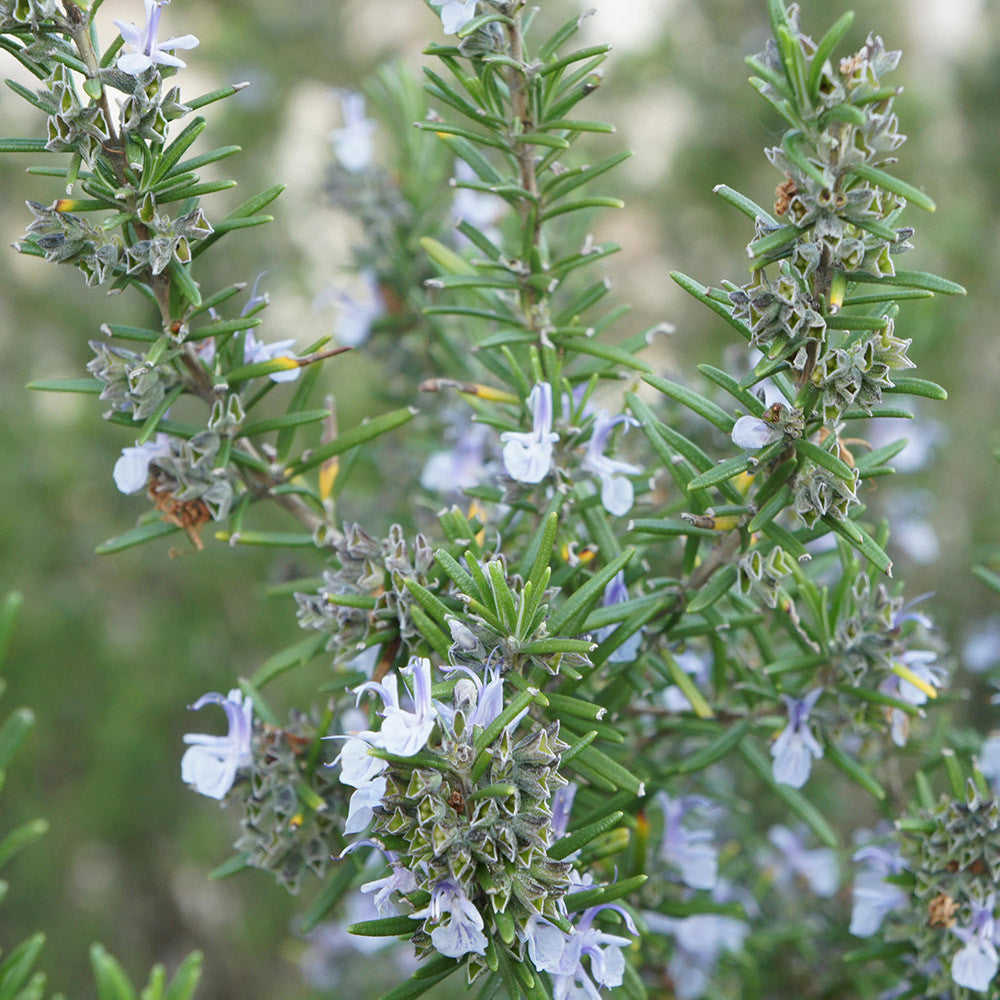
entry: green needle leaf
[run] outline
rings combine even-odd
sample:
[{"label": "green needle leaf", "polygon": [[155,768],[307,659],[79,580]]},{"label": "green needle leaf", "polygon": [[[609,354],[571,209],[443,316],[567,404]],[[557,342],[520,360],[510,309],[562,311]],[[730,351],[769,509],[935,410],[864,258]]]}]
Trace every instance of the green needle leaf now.
[{"label": "green needle leaf", "polygon": [[884,171],[866,164],[861,164],[851,168],[850,173],[862,180],[886,189],[902,197],[929,212],[934,212],[936,208],[935,202],[921,190],[906,182],[899,179]]}]

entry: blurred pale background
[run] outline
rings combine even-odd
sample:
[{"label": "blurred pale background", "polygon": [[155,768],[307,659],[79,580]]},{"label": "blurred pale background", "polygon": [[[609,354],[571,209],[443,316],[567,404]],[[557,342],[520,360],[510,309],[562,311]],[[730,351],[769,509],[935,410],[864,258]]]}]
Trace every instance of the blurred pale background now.
[{"label": "blurred pale background", "polygon": [[[157,958],[171,965],[191,946],[207,952],[203,997],[311,997],[298,965],[305,946],[291,933],[292,902],[261,873],[210,884],[204,874],[229,854],[236,817],[184,789],[178,776],[182,733],[219,721],[187,716],[184,706],[206,690],[223,690],[297,635],[291,603],[265,599],[265,585],[315,568],[213,545],[204,554],[170,561],[161,546],[98,559],[93,546],[132,524],[143,503],[116,493],[109,474],[126,432],[104,424],[92,397],[29,395],[22,387],[32,378],[78,375],[90,355],[86,345],[105,321],[138,322],[145,304],[84,287],[76,272],[0,254],[0,392],[5,403],[0,481],[0,585],[25,591],[25,607],[8,666],[8,705],[29,704],[39,716],[37,731],[7,780],[3,827],[43,812],[52,822],[52,833],[12,868],[13,888],[0,913],[0,944],[7,948],[40,925],[51,935],[45,953],[53,987],[74,996],[93,995],[85,972],[87,944],[101,938],[136,976]],[[1000,539],[996,461],[1000,345],[996,331],[1000,122],[999,10],[993,0],[889,0],[861,4],[848,45],[859,46],[870,28],[905,53],[896,80],[907,85],[897,107],[909,140],[899,174],[927,189],[939,203],[937,215],[910,214],[918,237],[905,267],[940,271],[969,287],[969,298],[908,304],[896,331],[915,340],[910,355],[952,394],[948,404],[920,405],[919,437],[931,445],[927,463],[867,500],[912,522],[892,548],[912,595],[935,589],[934,611],[958,651],[1000,613],[999,603],[968,574],[970,562],[988,557]],[[779,128],[747,83],[743,55],[759,50],[765,34],[763,0],[607,0],[585,27],[588,40],[615,43],[606,78],[585,116],[613,120],[620,130],[600,148],[638,150],[603,193],[621,193],[629,207],[599,223],[626,251],[607,265],[620,298],[637,305],[622,332],[666,320],[676,325],[660,363],[679,370],[722,356],[727,328],[685,297],[666,275],[677,267],[708,283],[744,279],[747,221],[711,195],[713,184],[726,182],[766,204],[779,179],[760,152]],[[222,165],[241,186],[208,202],[211,216],[279,179],[290,186],[274,207],[276,224],[232,238],[211,265],[211,282],[250,280],[265,267],[271,300],[262,333],[307,343],[330,331],[337,311],[312,306],[317,295],[341,282],[357,230],[324,199],[323,178],[339,113],[333,87],[354,87],[381,59],[396,56],[418,71],[422,43],[439,35],[439,22],[418,0],[306,0],[297,4],[222,0],[210,5],[176,0],[164,15],[165,32],[202,38],[179,82],[190,96],[242,79],[253,85],[238,98],[208,111],[213,145],[240,143],[246,153]],[[0,234],[5,245],[20,236],[26,221],[25,197],[48,202],[59,193],[54,180],[24,176],[25,157],[0,162]],[[28,135],[39,125],[29,109],[4,88],[0,94],[3,135]],[[334,375],[349,424],[364,409],[366,389],[347,360]],[[848,4],[805,0],[804,26],[818,37]],[[140,20],[141,4],[108,0],[101,16]],[[574,9],[570,0],[546,0],[544,17],[562,20]],[[985,664],[1000,654],[996,635],[977,646]],[[981,694],[984,680],[963,672],[960,679]],[[376,996],[370,980],[352,986],[359,996]]]}]

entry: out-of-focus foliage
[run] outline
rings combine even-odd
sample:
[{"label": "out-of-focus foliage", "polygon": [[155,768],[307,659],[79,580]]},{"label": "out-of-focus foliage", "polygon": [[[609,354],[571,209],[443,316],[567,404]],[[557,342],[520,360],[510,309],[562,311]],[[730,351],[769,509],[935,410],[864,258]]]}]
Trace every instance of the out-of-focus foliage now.
[{"label": "out-of-focus foliage", "polygon": [[[24,394],[23,382],[59,369],[74,375],[89,357],[82,334],[71,351],[62,330],[91,331],[117,313],[127,322],[126,304],[85,293],[82,283],[9,253],[0,256],[0,392],[5,401],[4,458],[0,487],[0,565],[27,598],[6,670],[14,701],[34,705],[45,737],[26,748],[6,791],[14,822],[44,812],[52,824],[46,845],[15,863],[19,890],[0,913],[4,941],[19,941],[44,923],[63,965],[51,974],[52,985],[72,996],[88,992],[87,945],[99,937],[136,973],[158,957],[171,966],[196,943],[208,953],[201,997],[306,995],[297,960],[307,946],[289,931],[290,901],[263,876],[207,884],[203,874],[233,842],[210,801],[193,801],[179,781],[180,733],[188,727],[184,706],[207,688],[226,689],[234,675],[249,673],[296,632],[283,604],[269,605],[262,586],[302,575],[292,555],[277,565],[246,550],[169,560],[152,548],[98,561],[92,549],[135,515],[109,484],[117,448],[85,397]],[[901,77],[915,81],[897,103],[910,139],[906,153],[938,200],[938,215],[921,221],[918,249],[922,268],[961,277],[970,294],[908,315],[911,356],[952,392],[947,412],[935,413],[929,464],[898,479],[876,499],[887,511],[905,510],[914,523],[911,544],[892,552],[918,594],[925,573],[938,590],[937,609],[957,650],[998,612],[997,598],[969,576],[970,562],[988,560],[1000,536],[995,463],[1000,358],[992,325],[998,264],[996,163],[1000,89],[995,47],[1000,15],[993,3],[891,0],[868,12],[844,46],[857,48],[871,26],[905,53]],[[587,29],[592,40],[618,39],[592,115],[619,123],[623,144],[638,150],[624,171],[626,210],[603,219],[597,238],[614,238],[626,251],[608,263],[621,299],[638,303],[631,329],[669,320],[677,332],[659,344],[679,371],[722,351],[724,329],[668,281],[670,269],[745,281],[744,221],[710,196],[714,183],[730,183],[767,204],[775,176],[760,154],[760,135],[782,127],[745,83],[744,53],[760,49],[767,30],[764,7],[730,0],[666,0],[644,4],[607,0]],[[267,253],[270,334],[309,343],[330,330],[335,313],[312,304],[348,262],[353,233],[323,195],[329,129],[339,124],[332,86],[351,86],[383,56],[405,49],[409,60],[440,26],[415,0],[369,0],[281,5],[258,3],[176,4],[168,11],[171,32],[196,31],[203,44],[187,61],[212,89],[222,74],[253,85],[226,107],[214,140],[243,143],[239,191],[253,191],[280,176],[289,183],[267,235],[251,233],[215,264],[218,282],[252,279],[264,259],[265,238],[280,248]],[[350,356],[337,365],[334,386],[345,425],[381,394],[378,370]],[[804,21],[830,21],[849,5],[805,0]],[[372,981],[355,960],[338,989],[369,996]],[[23,207],[7,202],[0,209],[5,243],[21,233]],[[107,17],[139,18],[138,5],[108,2]],[[0,118],[23,113],[12,95],[0,93]],[[17,166],[5,157],[0,183],[13,184]],[[981,727],[990,726],[989,707],[969,707]],[[385,987],[399,978],[393,969],[382,969]]]},{"label": "out-of-focus foliage", "polygon": [[[47,934],[38,930],[17,944],[10,943],[5,949],[0,966],[0,991],[11,1000],[36,1000],[46,995],[49,979],[39,966],[45,964],[43,954]],[[169,981],[164,965],[154,965],[143,992],[143,1000],[191,1000],[200,979],[202,958],[200,953],[192,952],[179,965]],[[90,963],[98,1000],[134,1000],[138,993],[119,962],[99,943],[89,948]],[[5,715],[0,727],[0,785],[4,784],[9,768],[35,725],[35,715],[29,708],[20,707]],[[48,832],[50,826],[44,818],[37,818],[3,831],[0,841],[0,866],[5,868],[20,854]],[[11,591],[0,600],[0,669],[4,665],[23,599],[21,592]],[[0,902],[7,898],[10,886],[8,880],[0,880]],[[6,691],[6,681],[0,675],[0,696]]]}]

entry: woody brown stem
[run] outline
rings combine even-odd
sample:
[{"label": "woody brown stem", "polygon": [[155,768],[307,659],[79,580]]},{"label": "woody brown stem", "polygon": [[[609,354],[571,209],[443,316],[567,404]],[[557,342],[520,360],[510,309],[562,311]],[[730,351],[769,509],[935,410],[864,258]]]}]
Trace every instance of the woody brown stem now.
[{"label": "woody brown stem", "polygon": [[[529,71],[524,58],[524,41],[521,15],[519,11],[512,16],[512,24],[507,27],[507,32],[511,58],[516,65],[508,69],[508,85],[514,122],[512,137],[518,166],[520,187],[536,199],[538,195],[538,185],[534,150],[531,144],[520,141],[522,136],[532,131],[534,127],[529,105],[528,83]],[[530,246],[534,248],[538,246],[540,238],[540,225],[537,203],[523,196],[518,206],[523,230],[527,229],[530,234]],[[538,332],[534,312],[537,301],[537,294],[528,281],[531,276],[530,268],[528,274],[521,277],[521,301],[526,323],[533,332]]]}]

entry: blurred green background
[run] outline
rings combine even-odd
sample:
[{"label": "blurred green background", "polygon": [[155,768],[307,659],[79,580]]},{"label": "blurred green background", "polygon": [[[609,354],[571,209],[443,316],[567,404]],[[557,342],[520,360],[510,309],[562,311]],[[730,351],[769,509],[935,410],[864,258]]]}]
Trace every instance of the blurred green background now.
[{"label": "blurred green background", "polygon": [[[209,712],[190,717],[183,707],[207,690],[224,690],[297,635],[291,600],[267,601],[266,585],[313,571],[315,566],[211,543],[203,554],[170,559],[163,544],[99,559],[94,545],[130,526],[146,504],[115,491],[110,472],[127,432],[103,423],[93,397],[28,394],[23,387],[31,378],[79,376],[102,322],[143,322],[145,302],[85,288],[78,274],[8,252],[0,255],[0,388],[5,405],[0,483],[0,588],[24,590],[25,603],[8,664],[8,706],[30,704],[40,724],[7,780],[3,828],[44,813],[52,832],[12,868],[13,888],[0,913],[0,943],[6,948],[40,926],[50,934],[45,959],[53,987],[73,996],[93,995],[85,962],[88,943],[100,938],[137,978],[156,959],[173,966],[192,946],[207,952],[202,997],[309,997],[298,963],[305,946],[291,931],[294,903],[262,873],[210,884],[205,872],[228,856],[237,818],[183,788],[178,774],[183,732],[217,727]],[[905,54],[894,80],[907,86],[896,107],[907,135],[899,173],[936,197],[937,215],[908,214],[918,233],[904,267],[938,271],[968,286],[969,298],[906,304],[897,326],[922,374],[948,387],[948,403],[920,406],[920,433],[937,435],[929,463],[865,500],[918,522],[910,541],[891,550],[912,595],[935,589],[932,610],[957,651],[1000,611],[996,600],[969,575],[969,564],[989,558],[1000,536],[996,461],[1000,351],[996,334],[1000,125],[1000,9],[991,0],[885,0],[861,5],[847,48],[857,48],[872,29]],[[626,246],[608,267],[620,299],[635,302],[630,330],[669,320],[677,331],[661,344],[663,367],[683,370],[723,355],[727,330],[666,277],[679,268],[707,283],[744,280],[747,221],[710,193],[722,181],[767,205],[779,178],[761,154],[779,128],[748,84],[742,56],[759,50],[766,33],[763,0],[607,0],[586,27],[587,40],[615,43],[604,82],[585,116],[610,119],[620,130],[601,147],[637,149],[616,180],[628,207],[599,221],[599,233]],[[417,71],[423,42],[439,36],[439,21],[417,0],[306,0],[296,5],[218,0],[210,6],[177,0],[164,14],[165,34],[196,33],[202,41],[179,80],[189,96],[244,78],[253,85],[238,98],[209,112],[211,143],[244,145],[245,155],[222,165],[241,187],[208,203],[211,218],[275,180],[288,183],[273,225],[228,239],[205,278],[212,285],[250,279],[267,267],[271,301],[262,334],[307,343],[330,331],[336,312],[312,307],[314,298],[340,280],[358,232],[323,197],[323,176],[339,111],[333,87],[353,87],[384,58],[398,57]],[[26,197],[48,203],[60,193],[54,180],[24,175],[25,158],[0,160],[0,234],[6,244],[22,235]],[[330,368],[345,427],[364,412],[378,374],[349,356]],[[40,126],[32,110],[4,89],[0,97],[3,135],[30,135]],[[806,0],[802,24],[817,38],[849,4]],[[955,684],[971,686],[970,719],[989,727],[983,679],[962,671]],[[139,1],[108,0],[101,17],[140,20]],[[344,972],[358,996],[378,995],[347,958]],[[547,0],[543,17],[562,20],[575,8],[569,0]],[[289,704],[317,680],[315,674],[282,687]],[[360,516],[347,499],[341,516]]]}]

